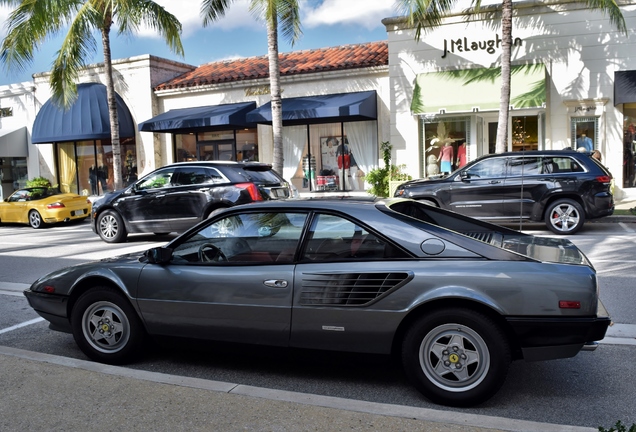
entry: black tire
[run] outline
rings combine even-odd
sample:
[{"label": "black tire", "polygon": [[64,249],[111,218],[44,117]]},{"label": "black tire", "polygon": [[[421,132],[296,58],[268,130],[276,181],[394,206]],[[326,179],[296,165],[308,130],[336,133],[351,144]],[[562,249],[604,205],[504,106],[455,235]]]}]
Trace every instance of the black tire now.
[{"label": "black tire", "polygon": [[71,323],[74,339],[83,353],[93,360],[109,364],[124,364],[135,360],[140,354],[144,346],[145,330],[135,310],[124,296],[111,287],[95,287],[81,295],[71,311]]},{"label": "black tire", "polygon": [[29,224],[32,228],[37,229],[43,228],[46,224],[43,221],[41,216],[37,210],[31,210],[28,215],[29,223]]},{"label": "black tire", "polygon": [[108,243],[120,243],[125,241],[127,237],[126,228],[120,215],[115,210],[107,210],[99,214],[96,225],[97,231],[102,240]]},{"label": "black tire", "polygon": [[483,314],[468,309],[454,308],[435,311],[416,321],[406,333],[402,345],[402,362],[406,376],[422,394],[434,403],[459,407],[472,406],[486,401],[498,391],[505,381],[511,360],[510,348],[504,333],[495,322]]},{"label": "black tire", "polygon": [[550,204],[546,209],[544,217],[546,226],[554,233],[559,235],[574,234],[582,228],[585,222],[585,214],[581,205],[577,202],[571,199],[558,199]]}]

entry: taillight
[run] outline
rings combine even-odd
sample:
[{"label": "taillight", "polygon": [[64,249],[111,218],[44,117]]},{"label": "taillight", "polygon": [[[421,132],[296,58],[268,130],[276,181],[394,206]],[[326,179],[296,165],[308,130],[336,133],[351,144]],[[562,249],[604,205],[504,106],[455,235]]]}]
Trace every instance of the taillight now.
[{"label": "taillight", "polygon": [[263,199],[257,186],[253,183],[241,183],[236,185],[237,187],[245,189],[248,191],[253,201],[259,201],[263,200]]},{"label": "taillight", "polygon": [[47,285],[42,288],[42,290],[43,292],[50,293],[50,294],[55,293],[55,287],[50,285]]},{"label": "taillight", "polygon": [[580,301],[565,301],[561,300],[563,301],[559,301],[559,308],[564,309],[580,309],[581,305]]},{"label": "taillight", "polygon": [[66,206],[62,203],[60,202],[57,202],[46,205],[48,206],[46,207],[50,209],[60,208],[64,208]]},{"label": "taillight", "polygon": [[611,177],[606,175],[601,175],[603,176],[597,176],[596,179],[598,182],[605,183],[610,183],[611,181]]}]

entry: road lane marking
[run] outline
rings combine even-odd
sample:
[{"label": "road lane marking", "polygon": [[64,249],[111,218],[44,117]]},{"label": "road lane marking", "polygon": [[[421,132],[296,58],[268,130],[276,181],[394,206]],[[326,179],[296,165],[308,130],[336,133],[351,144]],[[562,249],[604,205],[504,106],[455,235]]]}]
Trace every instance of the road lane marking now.
[{"label": "road lane marking", "polygon": [[619,226],[620,226],[626,231],[630,233],[632,233],[636,232],[635,230],[629,227],[623,222],[619,222]]},{"label": "road lane marking", "polygon": [[44,321],[44,318],[39,317],[41,318],[36,318],[29,321],[24,322],[4,329],[0,329],[0,334],[6,333],[14,330],[34,324]]}]

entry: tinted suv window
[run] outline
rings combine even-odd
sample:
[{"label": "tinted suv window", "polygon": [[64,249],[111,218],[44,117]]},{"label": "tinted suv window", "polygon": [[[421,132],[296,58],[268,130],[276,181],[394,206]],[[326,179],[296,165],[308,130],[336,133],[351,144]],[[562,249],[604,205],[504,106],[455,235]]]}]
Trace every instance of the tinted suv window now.
[{"label": "tinted suv window", "polygon": [[136,190],[152,189],[166,187],[170,186],[175,169],[173,168],[169,168],[162,170],[158,171],[146,178],[136,185]]},{"label": "tinted suv window", "polygon": [[215,169],[211,169],[199,167],[182,167],[177,170],[176,181],[171,182],[175,185],[191,185],[208,183],[209,184],[227,182],[227,179]]},{"label": "tinted suv window", "polygon": [[505,158],[490,158],[477,163],[465,171],[470,177],[479,178],[492,178],[503,177],[504,173],[505,165]]},{"label": "tinted suv window", "polygon": [[279,177],[277,177],[273,170],[258,170],[244,169],[239,173],[244,176],[247,181],[258,183],[280,183],[281,181]]},{"label": "tinted suv window", "polygon": [[540,166],[540,158],[536,157],[513,157],[509,159],[508,176],[537,175],[541,173]]},{"label": "tinted suv window", "polygon": [[581,165],[577,161],[572,158],[568,157],[553,157],[549,158],[544,158],[544,169],[546,173],[560,173],[579,172],[583,172],[585,171]]}]

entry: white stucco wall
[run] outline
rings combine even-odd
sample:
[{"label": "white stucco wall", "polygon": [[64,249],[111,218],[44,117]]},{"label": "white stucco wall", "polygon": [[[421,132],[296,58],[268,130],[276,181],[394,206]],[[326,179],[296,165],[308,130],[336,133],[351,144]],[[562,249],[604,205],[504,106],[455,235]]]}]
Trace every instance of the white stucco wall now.
[{"label": "white stucco wall", "polygon": [[[618,32],[603,13],[587,10],[583,4],[566,1],[557,3],[515,2],[515,17],[513,21],[513,38],[522,38],[522,47],[513,47],[512,64],[539,63],[545,64],[547,73],[546,124],[545,148],[559,149],[571,145],[570,118],[579,115],[596,115],[601,117],[599,143],[606,164],[615,177],[617,186],[622,185],[622,108],[613,106],[614,70],[636,70],[636,57],[630,54],[636,50],[636,4],[620,6],[629,29],[627,36]],[[414,164],[420,157],[417,117],[410,112],[415,78],[418,74],[446,70],[499,66],[500,48],[491,54],[482,50],[477,50],[449,53],[442,59],[445,39],[448,47],[451,39],[466,38],[470,41],[492,40],[500,31],[499,18],[482,20],[474,17],[468,22],[460,15],[447,18],[442,26],[422,33],[421,42],[414,42],[415,31],[406,27],[401,19],[384,19],[388,36],[390,73],[391,141],[395,146],[397,163],[406,163],[410,174],[420,176],[419,165]],[[588,111],[576,110],[576,106],[588,108]],[[496,9],[488,7],[484,11],[491,12]]]}]

